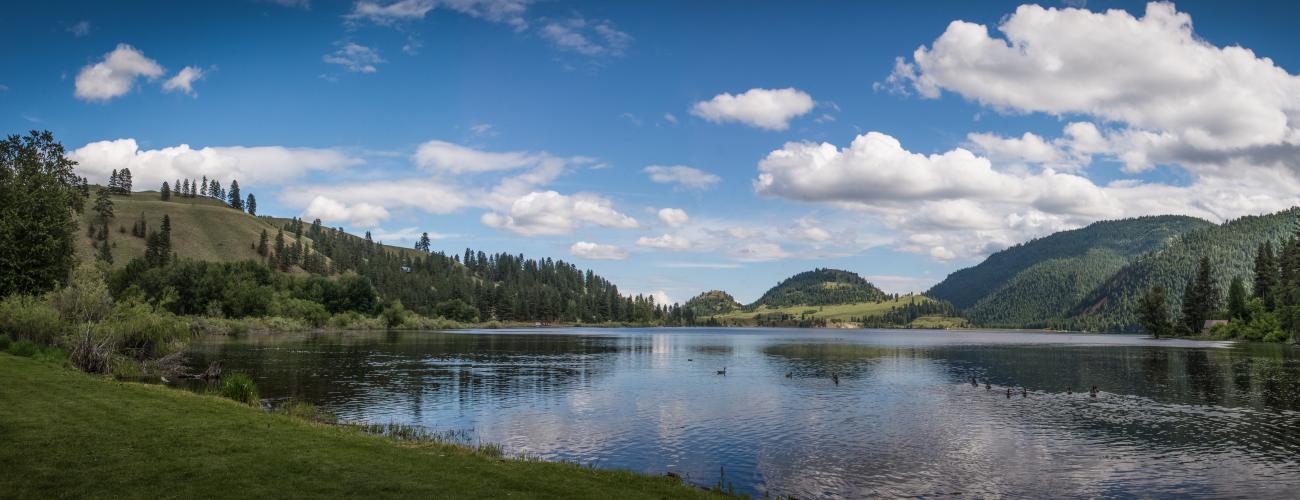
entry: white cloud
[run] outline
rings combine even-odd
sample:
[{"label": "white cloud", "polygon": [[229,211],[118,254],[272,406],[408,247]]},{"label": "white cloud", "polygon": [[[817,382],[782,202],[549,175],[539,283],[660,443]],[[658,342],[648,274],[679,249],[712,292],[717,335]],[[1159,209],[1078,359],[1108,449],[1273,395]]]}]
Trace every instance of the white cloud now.
[{"label": "white cloud", "polygon": [[544,161],[563,161],[545,154],[522,152],[490,152],[438,140],[431,140],[420,145],[412,158],[416,165],[431,170],[450,173],[472,173],[519,169],[520,168],[535,166]]},{"label": "white cloud", "polygon": [[91,26],[90,22],[86,20],[82,20],[68,28],[68,32],[72,33],[74,37],[80,38],[88,35],[91,30]]},{"label": "white cloud", "polygon": [[790,238],[817,243],[825,242],[830,240],[834,237],[830,232],[819,226],[819,221],[809,217],[802,217],[795,220],[796,226],[793,228],[787,228],[782,230],[782,234]]},{"label": "white cloud", "polygon": [[711,188],[721,180],[719,176],[691,167],[680,165],[667,166],[654,165],[643,168],[643,171],[648,174],[653,182],[667,184],[675,184],[681,188],[701,190]]},{"label": "white cloud", "polygon": [[331,171],[362,164],[362,160],[333,149],[295,148],[276,146],[250,147],[241,146],[192,148],[184,144],[177,146],[151,150],[141,150],[135,140],[127,139],[92,142],[69,153],[68,157],[77,162],[76,171],[94,182],[105,182],[113,169],[130,168],[137,186],[152,189],[164,182],[182,178],[198,179],[204,176],[226,182],[236,179],[248,186],[286,181],[311,171]]},{"label": "white cloud", "polygon": [[1217,47],[1194,34],[1190,15],[1178,12],[1172,3],[1150,3],[1139,19],[1120,9],[1097,12],[1071,8],[1058,9],[1024,4],[997,26],[1004,38],[991,37],[987,26],[956,20],[928,47],[922,46],[913,53],[913,63],[900,62],[891,78],[899,84],[908,84],[923,97],[937,97],[944,89],[999,110],[1060,115],[1080,113],[1139,129],[1166,132],[1177,142],[1195,150],[1222,151],[1300,142],[1300,79],[1246,48],[1238,46]]},{"label": "white cloud", "polygon": [[449,238],[456,235],[433,232],[429,232],[413,226],[391,231],[380,228],[372,230],[372,237],[375,241],[388,243],[397,242],[407,242],[412,243],[418,240],[423,234],[427,234],[431,240],[437,240]]},{"label": "white cloud", "polygon": [[636,245],[643,247],[665,250],[680,251],[688,250],[692,248],[690,241],[684,238],[670,234],[665,234],[655,237],[641,237],[636,240]]},{"label": "white cloud", "polygon": [[618,30],[608,21],[589,21],[580,17],[548,22],[539,29],[539,35],[558,49],[593,57],[613,57],[622,56],[633,38],[626,33]]},{"label": "white cloud", "polygon": [[193,97],[197,97],[197,93],[193,89],[193,83],[203,78],[205,75],[204,71],[199,68],[191,66],[186,66],[175,75],[163,83],[163,90],[167,92],[180,91]]},{"label": "white cloud", "polygon": [[352,11],[344,17],[351,23],[366,21],[380,25],[391,25],[423,19],[433,9],[445,9],[489,21],[507,24],[518,30],[527,29],[527,22],[523,16],[532,0],[400,0],[388,2],[363,0],[355,3]]},{"label": "white cloud", "polygon": [[642,294],[654,299],[654,303],[657,305],[670,305],[678,302],[673,299],[663,290],[655,290],[644,294]]},{"label": "white cloud", "polygon": [[731,250],[730,255],[737,260],[748,262],[757,262],[783,259],[791,256],[791,254],[783,249],[779,244],[773,243],[747,243]]},{"label": "white cloud", "polygon": [[297,8],[309,10],[311,6],[311,0],[258,0],[263,2],[276,4],[284,7]]},{"label": "white cloud", "polygon": [[678,118],[674,114],[670,113],[666,113],[663,115],[663,119],[670,124],[674,124],[678,123]]},{"label": "white cloud", "polygon": [[738,95],[727,93],[720,94],[707,101],[701,101],[693,104],[690,113],[713,123],[736,122],[759,128],[770,130],[787,130],[791,119],[805,114],[812,110],[815,103],[807,93],[793,88],[775,89],[754,88]]},{"label": "white cloud", "polygon": [[581,224],[586,223],[609,228],[634,229],[639,227],[638,222],[633,218],[615,210],[609,200],[593,194],[564,195],[554,191],[534,191],[514,200],[504,213],[494,211],[483,214],[480,219],[485,225],[527,236],[570,234]]},{"label": "white cloud", "polygon": [[684,210],[676,208],[661,208],[657,213],[659,220],[670,227],[679,227],[688,222],[689,220],[689,216]]},{"label": "white cloud", "polygon": [[386,62],[376,50],[349,41],[333,53],[322,56],[324,62],[343,66],[349,71],[363,73],[373,73],[377,71],[376,65]]},{"label": "white cloud", "polygon": [[327,223],[332,222],[347,221],[351,226],[364,228],[378,226],[382,220],[390,219],[390,214],[385,208],[365,203],[359,203],[351,206],[336,200],[323,196],[316,196],[302,213],[301,217],[306,220],[318,218]]},{"label": "white cloud", "polygon": [[144,77],[151,80],[163,75],[164,69],[155,61],[144,56],[140,51],[125,43],[121,43],[112,51],[106,54],[100,62],[82,67],[75,79],[75,96],[82,100],[104,102],[132,91],[137,78]]},{"label": "white cloud", "polygon": [[460,186],[427,178],[408,178],[404,179],[355,182],[332,185],[303,185],[291,190],[285,190],[280,197],[283,202],[292,206],[305,206],[317,197],[322,196],[350,204],[367,204],[384,207],[391,210],[404,209],[416,210],[434,214],[449,214],[468,207],[476,206],[479,202],[473,193],[469,193]]},{"label": "white cloud", "polygon": [[613,245],[601,244],[584,241],[579,241],[570,246],[570,253],[576,257],[591,260],[622,260],[628,257],[628,252],[621,248]]}]

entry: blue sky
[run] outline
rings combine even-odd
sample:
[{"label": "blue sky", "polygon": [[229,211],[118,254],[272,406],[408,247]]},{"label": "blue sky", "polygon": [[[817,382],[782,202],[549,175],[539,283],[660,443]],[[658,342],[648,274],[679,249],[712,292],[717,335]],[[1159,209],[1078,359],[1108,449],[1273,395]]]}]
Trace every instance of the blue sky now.
[{"label": "blue sky", "polygon": [[0,122],[9,133],[51,129],[93,180],[128,165],[139,183],[207,174],[257,194],[261,213],[306,216],[405,246],[422,230],[438,236],[433,247],[457,254],[466,247],[572,260],[612,279],[626,290],[682,299],[718,287],[746,302],[790,274],[817,266],[857,271],[890,291],[918,291],[1002,247],[1097,220],[1178,212],[1218,220],[1295,205],[1300,95],[1293,6],[1262,3],[1139,3],[901,2],[895,6],[856,2],[558,2],[455,0],[312,2],[49,2],[14,4],[1,22]]}]

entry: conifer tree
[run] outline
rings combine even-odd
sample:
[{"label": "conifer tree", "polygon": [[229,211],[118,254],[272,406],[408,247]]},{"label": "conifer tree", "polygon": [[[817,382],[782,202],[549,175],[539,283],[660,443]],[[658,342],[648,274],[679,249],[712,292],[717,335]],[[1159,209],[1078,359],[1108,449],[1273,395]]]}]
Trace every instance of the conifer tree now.
[{"label": "conifer tree", "polygon": [[114,217],[113,203],[109,195],[108,189],[101,188],[97,192],[97,196],[93,209],[98,214],[98,219],[101,223],[105,224]]},{"label": "conifer tree", "polygon": [[251,215],[256,216],[256,210],[257,210],[255,197],[252,193],[248,193],[247,200],[245,206],[246,211]]},{"label": "conifer tree", "polygon": [[1183,326],[1192,334],[1200,333],[1204,326],[1205,321],[1215,313],[1219,306],[1219,293],[1213,282],[1209,259],[1203,256],[1200,261],[1197,274],[1189,283],[1184,292],[1182,311]]},{"label": "conifer tree", "polygon": [[243,211],[244,202],[240,192],[237,180],[232,180],[229,188],[227,202],[232,208]]},{"label": "conifer tree", "polygon": [[1272,311],[1275,307],[1275,293],[1280,278],[1278,265],[1271,242],[1265,242],[1259,246],[1256,254],[1253,296],[1263,301],[1266,309]]},{"label": "conifer tree", "polygon": [[97,260],[110,264],[114,263],[109,242],[106,240],[99,244],[99,251],[96,256]]},{"label": "conifer tree", "polygon": [[201,186],[200,190],[199,195],[204,196],[208,196],[208,190],[209,186],[208,181],[206,175],[202,177]]},{"label": "conifer tree", "polygon": [[119,187],[121,194],[129,196],[133,187],[132,175],[129,168],[123,168],[119,173]]},{"label": "conifer tree", "polygon": [[110,175],[107,186],[110,192],[116,192],[120,189],[119,178],[119,174],[117,169],[113,169]]},{"label": "conifer tree", "polygon": [[277,230],[274,246],[275,254],[274,254],[277,264],[277,268],[282,271],[287,271],[289,265],[288,256],[286,253],[286,249],[283,231],[282,229]]},{"label": "conifer tree", "polygon": [[425,252],[429,252],[431,247],[431,242],[428,233],[424,231],[415,246],[417,250]]},{"label": "conifer tree", "polygon": [[1230,284],[1228,292],[1228,311],[1231,319],[1249,320],[1249,311],[1247,305],[1247,296],[1244,284],[1244,280],[1239,276],[1233,278]]},{"label": "conifer tree", "polygon": [[162,201],[169,201],[171,197],[171,190],[168,183],[164,181],[160,189],[160,197]]},{"label": "conifer tree", "polygon": [[263,257],[267,256],[269,251],[268,244],[268,232],[264,229],[263,229],[260,236],[259,241],[256,248],[258,254]]}]

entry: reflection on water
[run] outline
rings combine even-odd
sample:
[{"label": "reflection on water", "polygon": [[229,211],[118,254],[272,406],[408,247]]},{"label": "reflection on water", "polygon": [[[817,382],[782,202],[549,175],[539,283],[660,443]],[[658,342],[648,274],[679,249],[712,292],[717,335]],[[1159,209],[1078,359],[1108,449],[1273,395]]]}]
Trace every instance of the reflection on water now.
[{"label": "reflection on water", "polygon": [[[441,332],[299,335],[211,341],[195,347],[191,361],[197,368],[221,358],[228,369],[251,372],[264,398],[302,398],[353,422],[417,424],[436,430],[472,429],[480,441],[501,443],[509,452],[654,473],[676,472],[699,484],[714,484],[722,466],[738,491],[803,497],[972,495],[993,496],[1287,497],[1300,487],[1300,350],[1282,345],[1227,345],[1114,336],[975,332],[800,330],[640,329],[448,333]],[[1102,392],[1095,399],[1087,394],[1093,385]]]}]

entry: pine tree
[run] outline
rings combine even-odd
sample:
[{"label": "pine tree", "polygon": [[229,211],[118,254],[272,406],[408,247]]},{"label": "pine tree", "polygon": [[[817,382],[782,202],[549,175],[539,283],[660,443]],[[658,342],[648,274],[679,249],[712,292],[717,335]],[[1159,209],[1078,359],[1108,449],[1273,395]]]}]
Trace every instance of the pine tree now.
[{"label": "pine tree", "polygon": [[209,186],[207,177],[203,175],[199,195],[204,196],[208,196],[208,190]]},{"label": "pine tree", "polygon": [[240,192],[237,180],[232,180],[229,188],[227,201],[232,208],[243,211],[244,202]]},{"label": "pine tree", "polygon": [[133,185],[132,176],[129,168],[123,168],[119,173],[119,188],[122,195],[130,196]]},{"label": "pine tree", "polygon": [[1234,277],[1230,284],[1228,292],[1228,311],[1231,319],[1249,320],[1249,311],[1247,307],[1247,296],[1244,284],[1244,280],[1240,277]]},{"label": "pine tree", "polygon": [[277,263],[277,268],[282,271],[287,271],[289,266],[288,256],[286,253],[286,249],[283,231],[282,229],[277,231],[277,233],[274,244],[275,256]]},{"label": "pine tree", "polygon": [[1280,278],[1278,265],[1271,242],[1265,242],[1258,247],[1255,260],[1255,270],[1253,295],[1263,301],[1266,310],[1271,311],[1275,309],[1275,293]]},{"label": "pine tree", "polygon": [[267,256],[269,251],[268,244],[268,232],[264,229],[263,229],[260,236],[259,241],[256,247],[257,253],[263,257]]},{"label": "pine tree", "polygon": [[429,252],[431,247],[431,242],[428,233],[424,231],[415,246],[417,250],[425,252]]},{"label": "pine tree", "polygon": [[255,196],[249,192],[245,206],[247,212],[251,215],[256,216],[256,211],[257,209]]},{"label": "pine tree", "polygon": [[169,201],[171,197],[171,190],[168,183],[164,181],[160,189],[160,197],[162,201]]},{"label": "pine tree", "polygon": [[1219,306],[1219,295],[1217,287],[1213,284],[1213,278],[1208,257],[1202,257],[1199,266],[1197,274],[1186,287],[1182,306],[1183,320],[1183,326],[1192,334],[1199,334],[1204,327],[1204,323],[1216,312]]},{"label": "pine tree", "polygon": [[97,260],[110,264],[114,263],[109,242],[108,241],[104,241],[99,244],[99,251],[96,256]]},{"label": "pine tree", "polygon": [[107,186],[110,192],[116,192],[120,189],[119,174],[117,169],[113,169],[110,175]]},{"label": "pine tree", "polygon": [[100,188],[97,192],[96,200],[93,209],[97,213],[99,221],[105,224],[114,217],[113,203],[109,195],[108,189]]}]

